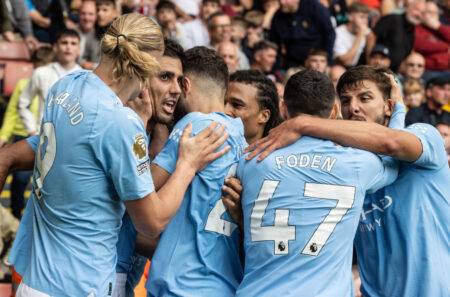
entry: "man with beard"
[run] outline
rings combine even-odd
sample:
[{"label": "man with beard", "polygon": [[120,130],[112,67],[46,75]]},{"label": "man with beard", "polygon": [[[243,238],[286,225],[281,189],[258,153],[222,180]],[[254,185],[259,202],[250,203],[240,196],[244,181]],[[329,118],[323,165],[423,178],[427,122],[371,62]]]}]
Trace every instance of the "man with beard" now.
[{"label": "man with beard", "polygon": [[[403,128],[403,122],[389,120],[392,108],[388,102],[395,98],[401,98],[398,87],[392,76],[390,82],[383,70],[364,66],[349,69],[338,82],[337,89],[342,105],[343,118],[352,121],[336,121],[299,116],[284,123],[270,132],[268,137],[254,144],[251,148],[251,158],[263,151],[258,159],[264,159],[270,152],[293,142],[303,135],[307,135],[332,140],[339,144],[367,150],[378,154],[389,155],[398,160],[400,168],[397,181],[372,195],[366,196],[355,241],[362,283],[362,292],[364,296],[449,296],[450,292],[449,274],[450,258],[448,252],[450,248],[450,187],[450,174],[443,140],[436,129],[430,125],[419,123]],[[390,95],[391,86],[394,86],[395,94]],[[399,129],[387,128],[388,124]],[[396,109],[404,107],[397,105]]]},{"label": "man with beard", "polygon": [[231,149],[229,153],[208,165],[199,172],[191,183],[180,208],[175,216],[162,234],[152,260],[150,275],[146,285],[149,296],[165,296],[169,295],[186,296],[233,296],[241,279],[242,269],[238,253],[239,239],[236,225],[228,216],[221,198],[222,189],[225,178],[234,174],[235,168],[243,149],[246,145],[242,121],[225,115],[225,95],[228,84],[228,71],[225,62],[214,50],[203,47],[195,47],[185,52],[183,65],[185,94],[178,103],[188,114],[177,123],[163,149],[152,162],[152,174],[157,189],[163,185],[172,173],[177,160],[177,150],[180,132],[188,123],[192,124],[194,135],[212,120],[226,126],[226,130],[229,135],[227,142]]}]

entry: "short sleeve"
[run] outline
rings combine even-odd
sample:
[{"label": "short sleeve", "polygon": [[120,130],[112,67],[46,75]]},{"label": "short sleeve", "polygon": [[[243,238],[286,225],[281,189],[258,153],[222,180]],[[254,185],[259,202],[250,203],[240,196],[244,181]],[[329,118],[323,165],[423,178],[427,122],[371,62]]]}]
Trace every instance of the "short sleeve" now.
[{"label": "short sleeve", "polygon": [[29,137],[26,139],[27,142],[30,146],[32,150],[36,153],[39,142],[39,137],[38,135],[34,135]]},{"label": "short sleeve", "polygon": [[136,115],[122,111],[124,114],[118,114],[114,120],[109,121],[110,125],[105,125],[101,128],[101,123],[97,123],[100,127],[99,136],[96,142],[96,148],[97,157],[100,161],[107,174],[111,179],[117,193],[121,200],[134,200],[142,198],[155,191],[153,182],[150,171],[150,162],[148,154],[148,140],[142,122],[138,119]]},{"label": "short sleeve", "polygon": [[417,123],[407,127],[405,131],[413,134],[420,139],[422,146],[422,152],[420,157],[413,164],[417,166],[429,169],[439,169],[443,167],[448,165],[447,156],[445,150],[444,140],[437,130],[437,129],[432,126],[428,124],[421,123]]},{"label": "short sleeve", "polygon": [[389,185],[397,179],[399,163],[394,159],[390,157],[384,156],[380,156],[370,153],[366,153],[361,160],[361,162],[366,167],[361,169],[359,174],[361,179],[362,186],[366,189],[367,193],[373,193],[380,189]]},{"label": "short sleeve", "polygon": [[389,128],[394,129],[402,129],[405,127],[405,123],[406,109],[404,105],[404,104],[397,102],[395,105],[393,113],[391,119],[389,123]]}]

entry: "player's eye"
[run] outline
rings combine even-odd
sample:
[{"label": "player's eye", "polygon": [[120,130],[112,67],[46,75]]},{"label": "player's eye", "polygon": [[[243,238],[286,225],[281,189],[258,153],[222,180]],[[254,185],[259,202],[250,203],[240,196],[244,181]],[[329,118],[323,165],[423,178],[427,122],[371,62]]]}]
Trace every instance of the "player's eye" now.
[{"label": "player's eye", "polygon": [[165,81],[169,80],[170,76],[167,74],[161,74],[160,77],[161,80]]}]

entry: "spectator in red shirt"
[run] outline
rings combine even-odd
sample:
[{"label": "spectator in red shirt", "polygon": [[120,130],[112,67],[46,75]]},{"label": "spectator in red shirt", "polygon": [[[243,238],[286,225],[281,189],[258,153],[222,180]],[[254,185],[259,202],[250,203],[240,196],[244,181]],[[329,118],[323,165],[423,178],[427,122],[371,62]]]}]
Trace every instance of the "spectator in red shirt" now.
[{"label": "spectator in red shirt", "polygon": [[427,2],[422,17],[422,24],[415,26],[415,34],[414,49],[425,57],[426,63],[426,70],[437,71],[448,71],[450,68],[450,25],[442,25],[439,19],[439,7],[433,2]]}]

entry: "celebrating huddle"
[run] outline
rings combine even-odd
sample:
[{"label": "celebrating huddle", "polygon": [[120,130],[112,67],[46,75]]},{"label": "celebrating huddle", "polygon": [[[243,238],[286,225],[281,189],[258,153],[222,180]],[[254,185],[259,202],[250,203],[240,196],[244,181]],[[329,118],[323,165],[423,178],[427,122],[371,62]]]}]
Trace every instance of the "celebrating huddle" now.
[{"label": "celebrating huddle", "polygon": [[144,256],[152,260],[146,287],[149,296],[353,296],[352,263],[353,243],[356,249],[364,296],[450,296],[450,173],[443,141],[436,129],[425,123],[404,127],[405,110],[394,78],[384,70],[363,66],[350,68],[337,83],[337,100],[333,83],[323,74],[309,69],[292,75],[286,86],[283,100],[279,102],[275,85],[261,73],[254,71],[239,71],[229,76],[226,64],[215,51],[202,46],[185,51],[177,44],[164,38],[155,22],[139,14],[127,14],[116,19],[103,37],[101,63],[93,72],[81,71],[66,76],[53,86],[46,99],[40,134],[0,150],[0,182],[4,183],[8,171],[34,167],[32,196],[27,205],[9,260],[23,279],[16,296],[130,296],[142,269],[136,258]]}]

